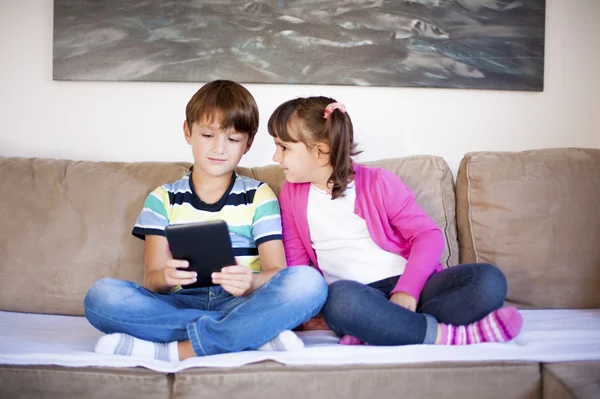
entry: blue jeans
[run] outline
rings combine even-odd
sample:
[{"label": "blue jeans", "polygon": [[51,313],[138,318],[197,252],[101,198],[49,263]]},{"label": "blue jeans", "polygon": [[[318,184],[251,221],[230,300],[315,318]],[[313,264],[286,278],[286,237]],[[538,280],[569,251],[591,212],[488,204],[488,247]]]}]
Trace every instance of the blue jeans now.
[{"label": "blue jeans", "polygon": [[433,344],[437,335],[438,323],[465,325],[477,321],[503,305],[507,290],[506,278],[498,268],[489,264],[465,264],[448,268],[434,274],[427,280],[418,302],[416,312],[412,312],[389,301],[391,291],[395,286],[399,276],[392,277],[366,285],[354,281],[342,280],[330,284],[328,298],[322,312],[325,320],[331,329],[339,335],[352,335],[369,344],[382,345]]},{"label": "blue jeans", "polygon": [[91,324],[104,333],[126,333],[141,339],[156,342],[166,342],[190,340],[195,353],[199,356],[233,352],[257,348],[274,338],[282,331],[293,328],[317,314],[326,300],[328,288],[321,275],[312,267],[293,267],[281,270],[267,282],[247,296],[235,297],[218,286],[182,290],[168,294],[158,294],[132,282],[106,278],[97,281],[89,290],[84,300],[85,316]]}]

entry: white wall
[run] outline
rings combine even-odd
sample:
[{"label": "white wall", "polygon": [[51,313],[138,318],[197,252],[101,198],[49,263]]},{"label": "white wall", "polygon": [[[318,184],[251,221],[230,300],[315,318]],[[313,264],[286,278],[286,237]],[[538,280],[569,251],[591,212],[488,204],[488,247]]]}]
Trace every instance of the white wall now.
[{"label": "white wall", "polygon": [[[367,160],[416,154],[434,154],[443,156],[455,171],[464,152],[484,150],[518,150],[563,146],[600,147],[600,0],[547,0],[545,89],[543,93],[441,89],[418,89],[340,86],[246,85],[256,98],[261,112],[261,125],[254,147],[241,163],[247,167],[270,163],[274,147],[266,131],[266,120],[278,104],[295,96],[316,94],[332,96],[345,103],[354,122],[357,140],[365,152],[358,160]],[[148,160],[192,160],[181,133],[185,104],[202,83],[62,82],[52,80],[53,0],[0,0],[0,156],[50,157],[91,160],[135,161]]]}]

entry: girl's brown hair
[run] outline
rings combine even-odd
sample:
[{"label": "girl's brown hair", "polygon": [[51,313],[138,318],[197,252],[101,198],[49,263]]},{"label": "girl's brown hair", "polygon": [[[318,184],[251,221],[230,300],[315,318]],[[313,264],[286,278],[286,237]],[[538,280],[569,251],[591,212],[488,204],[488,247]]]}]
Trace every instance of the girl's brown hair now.
[{"label": "girl's brown hair", "polygon": [[[309,148],[321,142],[327,143],[330,148],[330,160],[333,170],[328,182],[332,184],[332,199],[342,196],[354,174],[352,160],[352,156],[358,155],[361,151],[357,151],[354,137],[352,121],[347,113],[339,109],[333,110],[326,120],[325,115],[325,108],[332,103],[336,103],[335,99],[324,97],[308,97],[290,100],[280,105],[271,116],[268,122],[268,132],[273,137],[277,137],[284,142],[302,142]],[[293,137],[289,132],[289,127],[291,122],[299,123],[301,133],[301,137]]]}]

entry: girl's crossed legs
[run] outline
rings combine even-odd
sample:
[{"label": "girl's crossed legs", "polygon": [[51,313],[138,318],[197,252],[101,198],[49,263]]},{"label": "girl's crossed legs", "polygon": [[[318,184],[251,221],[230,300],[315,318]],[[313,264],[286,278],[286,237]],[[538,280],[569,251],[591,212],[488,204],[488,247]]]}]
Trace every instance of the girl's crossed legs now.
[{"label": "girl's crossed legs", "polygon": [[498,309],[502,306],[507,290],[506,278],[497,267],[487,264],[467,264],[450,267],[434,274],[426,282],[417,306],[417,312],[412,312],[389,301],[391,291],[395,286],[399,276],[392,277],[366,285],[354,281],[342,280],[332,283],[329,288],[329,297],[323,309],[323,315],[330,328],[339,335],[350,335],[371,345],[393,345],[424,344],[466,344],[480,342],[498,342],[507,341],[515,337],[521,329],[522,320],[517,310],[513,308]]}]

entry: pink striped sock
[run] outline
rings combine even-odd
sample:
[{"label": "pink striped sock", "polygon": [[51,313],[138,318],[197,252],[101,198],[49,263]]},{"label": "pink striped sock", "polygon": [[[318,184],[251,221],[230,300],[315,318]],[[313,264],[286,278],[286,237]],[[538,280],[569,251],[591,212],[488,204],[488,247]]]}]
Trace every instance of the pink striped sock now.
[{"label": "pink striped sock", "polygon": [[481,320],[465,326],[455,326],[441,323],[441,345],[467,345],[486,342],[506,342],[511,340],[519,334],[523,323],[522,317],[517,309],[513,307],[504,307],[489,314]]},{"label": "pink striped sock", "polygon": [[338,344],[345,345],[364,345],[365,343],[357,338],[353,336],[349,335],[344,335],[338,342]]}]

